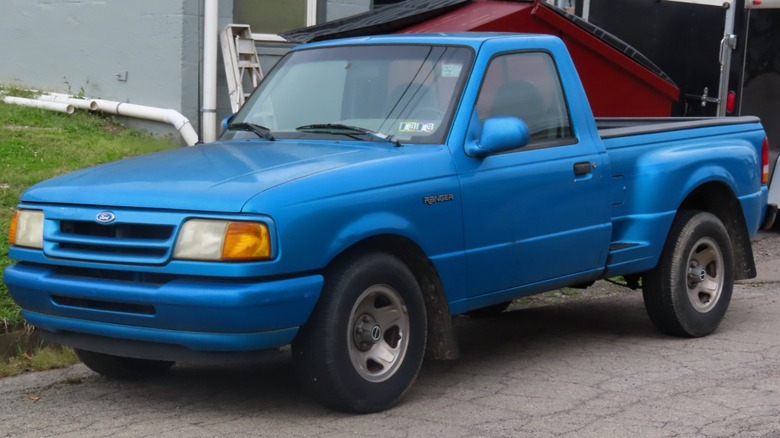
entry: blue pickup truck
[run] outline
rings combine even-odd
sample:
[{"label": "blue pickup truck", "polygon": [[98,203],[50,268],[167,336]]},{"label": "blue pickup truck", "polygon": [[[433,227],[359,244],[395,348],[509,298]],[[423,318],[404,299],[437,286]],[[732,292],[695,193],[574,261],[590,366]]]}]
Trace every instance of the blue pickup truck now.
[{"label": "blue pickup truck", "polygon": [[452,325],[453,315],[500,312],[514,299],[567,286],[587,286],[600,279],[622,276],[628,286],[641,287],[649,318],[663,332],[678,336],[701,337],[715,330],[728,308],[734,280],[756,276],[750,239],[760,227],[767,207],[767,141],[759,120],[752,117],[721,119],[595,119],[568,52],[560,40],[550,36],[505,34],[439,34],[356,38],[299,46],[282,59],[227,125],[220,141],[120,161],[65,175],[33,186],[22,195],[10,229],[10,256],[19,262],[5,269],[4,280],[28,322],[54,341],[74,347],[83,362],[98,373],[115,378],[137,378],[163,373],[176,361],[230,358],[291,345],[292,360],[303,385],[328,408],[371,413],[393,406],[412,385],[424,358],[457,358],[458,348]]}]

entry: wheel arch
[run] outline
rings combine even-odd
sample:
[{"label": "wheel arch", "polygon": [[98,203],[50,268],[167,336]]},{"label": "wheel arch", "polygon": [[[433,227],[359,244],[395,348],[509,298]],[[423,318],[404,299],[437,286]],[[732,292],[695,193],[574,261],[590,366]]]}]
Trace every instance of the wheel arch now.
[{"label": "wheel arch", "polygon": [[328,268],[348,258],[355,258],[366,252],[375,251],[388,253],[400,259],[413,273],[423,294],[427,315],[427,324],[428,340],[426,348],[426,358],[438,360],[453,360],[458,358],[460,354],[447,299],[443,284],[435,267],[422,249],[413,241],[403,236],[387,234],[370,237],[356,243],[339,253],[328,265]]},{"label": "wheel arch", "polygon": [[735,269],[735,280],[751,278],[756,277],[756,268],[746,222],[742,211],[742,207],[733,191],[727,184],[715,181],[702,184],[689,193],[679,206],[678,213],[685,210],[699,210],[708,212],[718,217],[727,229],[734,253]]},{"label": "wheel arch", "polygon": [[362,253],[370,251],[382,251],[397,257],[409,267],[414,275],[422,291],[425,302],[425,309],[428,315],[428,341],[425,354],[427,358],[439,360],[452,360],[460,357],[460,351],[453,327],[444,286],[435,267],[423,250],[417,244],[405,237],[391,234],[384,234],[365,239],[347,248],[331,261],[328,266],[338,263],[345,258],[358,257]]}]

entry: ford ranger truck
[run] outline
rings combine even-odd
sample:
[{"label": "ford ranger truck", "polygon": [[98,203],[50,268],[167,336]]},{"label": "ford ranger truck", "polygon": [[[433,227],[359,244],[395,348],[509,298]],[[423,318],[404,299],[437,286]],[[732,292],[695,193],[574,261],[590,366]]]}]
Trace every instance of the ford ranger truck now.
[{"label": "ford ranger truck", "polygon": [[767,202],[767,142],[760,121],[753,117],[718,119],[595,119],[564,43],[552,36],[509,34],[439,34],[365,37],[302,45],[291,51],[269,73],[216,142],[118,161],[62,176],[34,185],[22,195],[10,229],[10,256],[17,261],[4,271],[4,280],[27,321],[52,340],[74,348],[82,361],[95,372],[114,378],[139,378],[163,373],[177,361],[246,356],[291,345],[292,360],[303,386],[321,403],[336,410],[376,413],[394,405],[413,384],[424,357],[455,358],[458,353],[451,317],[471,312],[502,312],[513,299],[568,286],[586,286],[600,279],[622,276],[630,287],[641,286],[648,316],[662,333],[698,338],[715,330],[728,308],[734,280],[756,276],[750,240],[761,224]]}]

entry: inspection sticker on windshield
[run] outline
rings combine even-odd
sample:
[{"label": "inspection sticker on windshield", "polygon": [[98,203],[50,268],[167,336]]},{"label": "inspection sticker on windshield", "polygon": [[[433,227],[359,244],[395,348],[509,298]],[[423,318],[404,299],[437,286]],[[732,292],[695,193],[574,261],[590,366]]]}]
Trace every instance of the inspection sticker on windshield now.
[{"label": "inspection sticker on windshield", "polygon": [[462,64],[442,64],[442,71],[441,73],[442,77],[458,77],[462,70]]},{"label": "inspection sticker on windshield", "polygon": [[422,133],[427,134],[432,133],[435,129],[435,123],[431,122],[401,122],[399,129],[399,133]]}]

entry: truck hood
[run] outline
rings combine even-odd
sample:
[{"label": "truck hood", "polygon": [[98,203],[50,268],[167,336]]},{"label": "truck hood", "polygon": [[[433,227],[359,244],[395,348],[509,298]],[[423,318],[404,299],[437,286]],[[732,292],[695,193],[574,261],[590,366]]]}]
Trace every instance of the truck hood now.
[{"label": "truck hood", "polygon": [[122,160],[60,176],[35,185],[22,195],[22,202],[86,205],[120,207],[222,212],[240,212],[245,203],[255,195],[282,184],[356,163],[377,160],[403,153],[403,148],[377,143],[368,144],[325,142],[299,142],[281,141],[275,142],[236,140],[202,145]]}]

